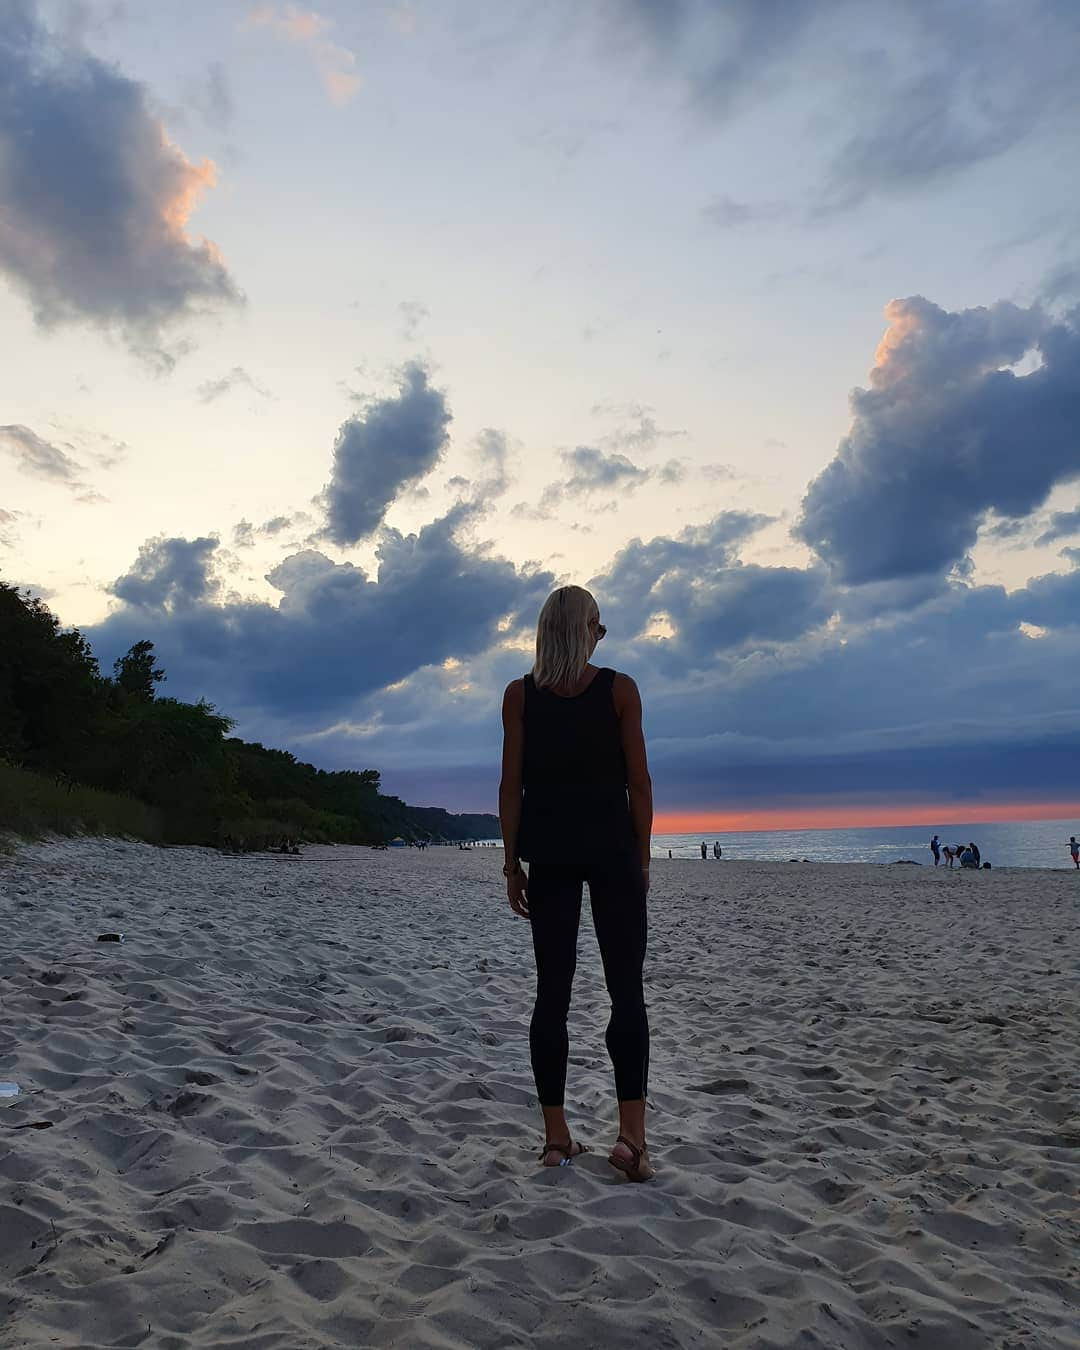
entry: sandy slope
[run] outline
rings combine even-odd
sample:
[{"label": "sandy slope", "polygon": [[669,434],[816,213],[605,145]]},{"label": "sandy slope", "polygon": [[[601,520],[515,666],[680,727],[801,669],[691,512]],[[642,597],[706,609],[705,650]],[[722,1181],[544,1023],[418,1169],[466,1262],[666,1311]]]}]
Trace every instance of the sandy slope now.
[{"label": "sandy slope", "polygon": [[[544,1171],[526,1042],[533,976],[528,927],[505,907],[497,851],[309,849],[304,858],[231,858],[103,840],[32,845],[0,863],[0,1079],[18,1079],[33,1095],[0,1112],[0,1345],[570,1347],[923,1347],[927,1350],[1029,1350],[1080,1345],[1078,1216],[1080,1035],[1076,970],[1080,875],[1064,872],[963,873],[911,867],[655,862],[647,994],[653,1030],[649,1131],[659,1177],[634,1187],[604,1161],[614,1118],[599,962],[586,908],[572,1022],[570,1116],[599,1153]],[[122,947],[95,943],[98,931],[121,928],[130,936]]]}]

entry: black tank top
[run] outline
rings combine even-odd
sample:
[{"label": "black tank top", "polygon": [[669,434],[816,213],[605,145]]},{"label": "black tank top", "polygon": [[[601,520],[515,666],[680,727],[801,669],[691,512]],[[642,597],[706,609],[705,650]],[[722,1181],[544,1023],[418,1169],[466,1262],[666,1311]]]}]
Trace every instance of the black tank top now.
[{"label": "black tank top", "polygon": [[634,838],[628,803],[625,760],[613,697],[614,669],[602,667],[582,694],[567,698],[537,687],[530,673],[524,677],[524,741],[522,814],[517,852],[525,861],[542,862],[589,863],[610,860],[633,850]]}]

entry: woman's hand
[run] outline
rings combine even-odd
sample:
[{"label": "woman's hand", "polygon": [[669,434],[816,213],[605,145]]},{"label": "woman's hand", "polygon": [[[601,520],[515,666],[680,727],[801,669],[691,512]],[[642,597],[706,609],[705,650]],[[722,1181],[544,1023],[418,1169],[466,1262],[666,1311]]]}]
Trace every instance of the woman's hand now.
[{"label": "woman's hand", "polygon": [[519,866],[516,872],[512,872],[506,879],[508,900],[511,908],[518,915],[526,918],[530,917],[527,898],[528,877],[524,870]]}]

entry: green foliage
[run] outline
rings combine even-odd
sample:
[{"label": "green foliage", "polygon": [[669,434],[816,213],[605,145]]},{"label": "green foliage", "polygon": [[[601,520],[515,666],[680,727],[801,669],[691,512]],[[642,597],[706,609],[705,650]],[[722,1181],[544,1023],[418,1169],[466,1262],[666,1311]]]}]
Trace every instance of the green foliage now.
[{"label": "green foliage", "polygon": [[40,599],[20,595],[15,588],[0,581],[0,755],[35,768],[65,770],[85,757],[93,741],[100,708],[101,680],[95,658],[78,630],[62,632],[58,621]]},{"label": "green foliage", "polygon": [[164,671],[155,666],[152,641],[143,640],[134,644],[124,656],[117,659],[114,665],[114,683],[119,690],[133,698],[145,702],[153,700],[155,693],[155,685],[165,679]]},{"label": "green foliage", "polygon": [[0,832],[30,838],[44,834],[87,834],[132,837],[160,844],[165,838],[160,813],[145,803],[134,799],[71,783],[0,762]]},{"label": "green foliage", "polygon": [[[8,762],[6,796],[0,796],[0,828],[67,832],[98,831],[98,823],[112,821],[120,832],[178,842],[219,843],[228,847],[265,847],[287,840],[373,844],[392,838],[462,840],[496,834],[498,824],[493,816],[456,816],[437,808],[411,808],[397,798],[381,795],[378,770],[325,771],[297,760],[291,753],[227,737],[233,721],[202,700],[194,704],[154,695],[163,678],[150,641],[138,641],[114,665],[114,679],[103,677],[87,642],[76,629],[65,633],[44,603],[0,582],[0,762]],[[19,775],[17,765],[47,776]]]}]

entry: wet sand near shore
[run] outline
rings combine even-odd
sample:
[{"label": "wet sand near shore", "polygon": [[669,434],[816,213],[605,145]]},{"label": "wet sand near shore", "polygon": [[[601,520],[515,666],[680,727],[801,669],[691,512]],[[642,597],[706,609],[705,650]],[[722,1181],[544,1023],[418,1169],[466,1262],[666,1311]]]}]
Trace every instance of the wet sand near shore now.
[{"label": "wet sand near shore", "polygon": [[0,1346],[309,1347],[684,1347],[972,1350],[1063,1350],[1080,1345],[1080,1025],[1077,977],[1080,877],[1072,872],[654,860],[646,989],[652,1032],[648,1129],[656,1180],[635,1186],[605,1162],[616,1131],[602,970],[585,904],[572,1012],[567,1112],[577,1135],[595,1149],[566,1168],[540,1168],[541,1128],[527,1052],[534,973],[528,925],[506,906],[499,850],[306,848],[302,857],[238,856],[104,840],[63,840],[27,845],[0,861],[0,1080],[17,1080],[23,1094],[0,1112]]}]

